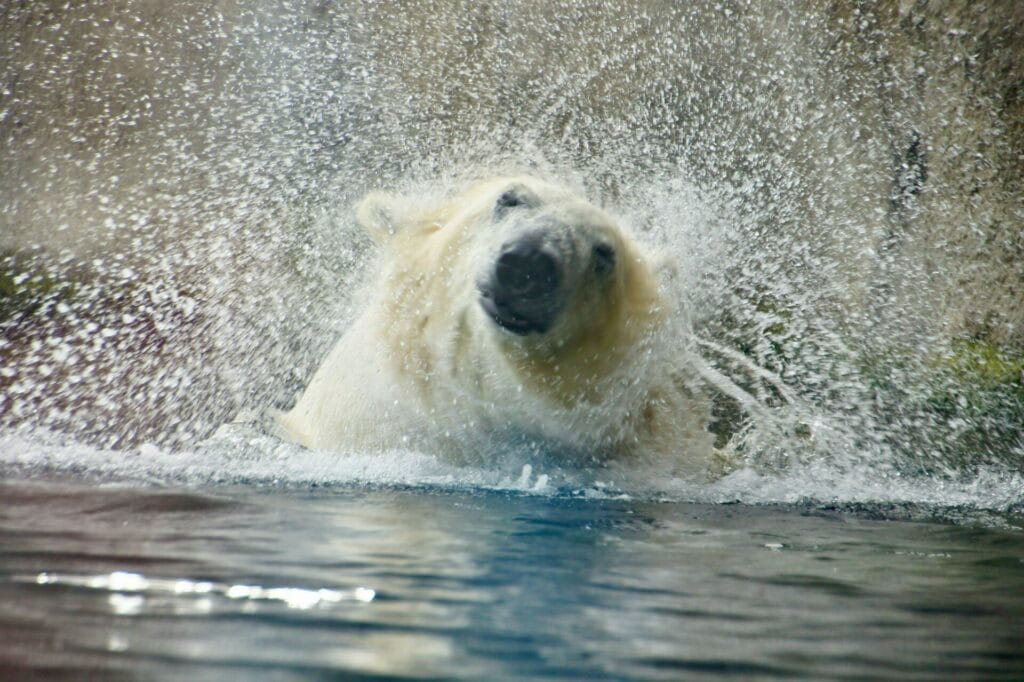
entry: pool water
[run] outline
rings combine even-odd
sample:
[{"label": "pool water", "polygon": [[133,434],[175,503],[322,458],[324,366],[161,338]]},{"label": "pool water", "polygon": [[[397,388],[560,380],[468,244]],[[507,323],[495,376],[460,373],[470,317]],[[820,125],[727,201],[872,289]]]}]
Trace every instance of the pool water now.
[{"label": "pool water", "polygon": [[537,492],[467,486],[239,482],[177,485],[52,472],[24,475],[10,469],[0,489],[0,679],[258,679],[770,679],[1021,679],[1024,668],[1024,516],[926,504],[867,503],[713,504],[588,494],[567,488]]}]

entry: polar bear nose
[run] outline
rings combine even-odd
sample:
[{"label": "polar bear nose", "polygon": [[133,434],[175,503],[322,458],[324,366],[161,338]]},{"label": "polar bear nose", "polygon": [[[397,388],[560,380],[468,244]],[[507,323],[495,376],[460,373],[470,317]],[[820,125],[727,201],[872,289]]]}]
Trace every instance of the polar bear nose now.
[{"label": "polar bear nose", "polygon": [[499,327],[518,335],[546,332],[554,325],[565,303],[565,297],[561,295],[562,281],[561,267],[557,252],[545,245],[542,238],[525,237],[506,244],[498,254],[491,274],[478,284],[481,307]]},{"label": "polar bear nose", "polygon": [[521,240],[506,246],[498,257],[495,267],[495,276],[498,287],[507,296],[526,299],[538,299],[552,294],[557,290],[560,282],[558,263],[556,257],[541,245],[532,241]]}]

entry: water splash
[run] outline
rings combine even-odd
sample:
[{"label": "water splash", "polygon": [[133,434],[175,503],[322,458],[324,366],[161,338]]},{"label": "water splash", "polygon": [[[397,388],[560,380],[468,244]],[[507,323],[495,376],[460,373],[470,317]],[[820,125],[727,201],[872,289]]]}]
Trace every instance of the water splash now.
[{"label": "water splash", "polygon": [[[772,9],[756,2],[641,3],[618,7],[571,2],[478,5],[443,1],[412,9],[369,3],[237,3],[226,1],[157,7],[133,2],[116,12],[97,0],[53,10],[18,4],[0,12],[0,134],[7,159],[0,172],[0,427],[10,434],[41,429],[70,435],[67,451],[7,439],[4,464],[57,457],[101,468],[100,455],[154,469],[205,465],[188,453],[239,410],[287,405],[342,329],[355,305],[370,246],[350,222],[349,205],[366,190],[387,187],[425,196],[447,193],[467,178],[513,168],[537,171],[575,183],[680,262],[679,293],[693,321],[707,373],[721,390],[715,430],[745,466],[721,485],[750,500],[828,493],[828,481],[847,480],[844,495],[887,490],[916,499],[951,485],[997,505],[1014,490],[1024,452],[1024,259],[1020,120],[1012,75],[1024,69],[1022,25],[1011,9],[936,12],[927,7],[795,4]],[[392,480],[435,466],[410,455],[391,460]],[[436,475],[495,484],[494,472],[442,471]],[[272,445],[250,444],[266,466],[283,459]],[[318,455],[288,452],[314,471]],[[517,480],[523,461],[498,476]]]}]

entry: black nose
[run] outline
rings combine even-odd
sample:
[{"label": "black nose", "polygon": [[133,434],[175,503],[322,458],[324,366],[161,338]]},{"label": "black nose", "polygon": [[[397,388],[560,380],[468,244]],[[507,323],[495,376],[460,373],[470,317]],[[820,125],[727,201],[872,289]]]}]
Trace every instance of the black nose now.
[{"label": "black nose", "polygon": [[479,284],[481,306],[499,326],[516,334],[544,333],[552,327],[565,303],[561,290],[561,271],[557,253],[544,246],[542,239],[526,237],[506,244],[499,253],[490,276]]},{"label": "black nose", "polygon": [[549,295],[557,290],[560,281],[557,259],[536,242],[520,241],[507,246],[500,255],[495,265],[495,276],[497,287],[503,294],[511,298],[524,299],[538,299]]}]

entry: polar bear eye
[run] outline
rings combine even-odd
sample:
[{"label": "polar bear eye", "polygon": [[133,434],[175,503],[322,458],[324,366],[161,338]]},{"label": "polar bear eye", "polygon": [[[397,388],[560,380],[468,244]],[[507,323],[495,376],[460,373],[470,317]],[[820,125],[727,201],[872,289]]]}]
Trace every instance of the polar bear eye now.
[{"label": "polar bear eye", "polygon": [[594,270],[599,274],[605,274],[611,272],[614,268],[616,260],[616,256],[614,248],[610,245],[605,243],[597,244],[593,249],[593,256]]},{"label": "polar bear eye", "polygon": [[500,195],[496,201],[495,206],[495,213],[500,217],[511,209],[522,207],[531,207],[536,205],[536,199],[522,188],[514,187],[507,190]]},{"label": "polar bear eye", "polygon": [[499,197],[497,201],[497,206],[506,208],[524,205],[525,201],[523,197],[514,190],[508,190]]}]

